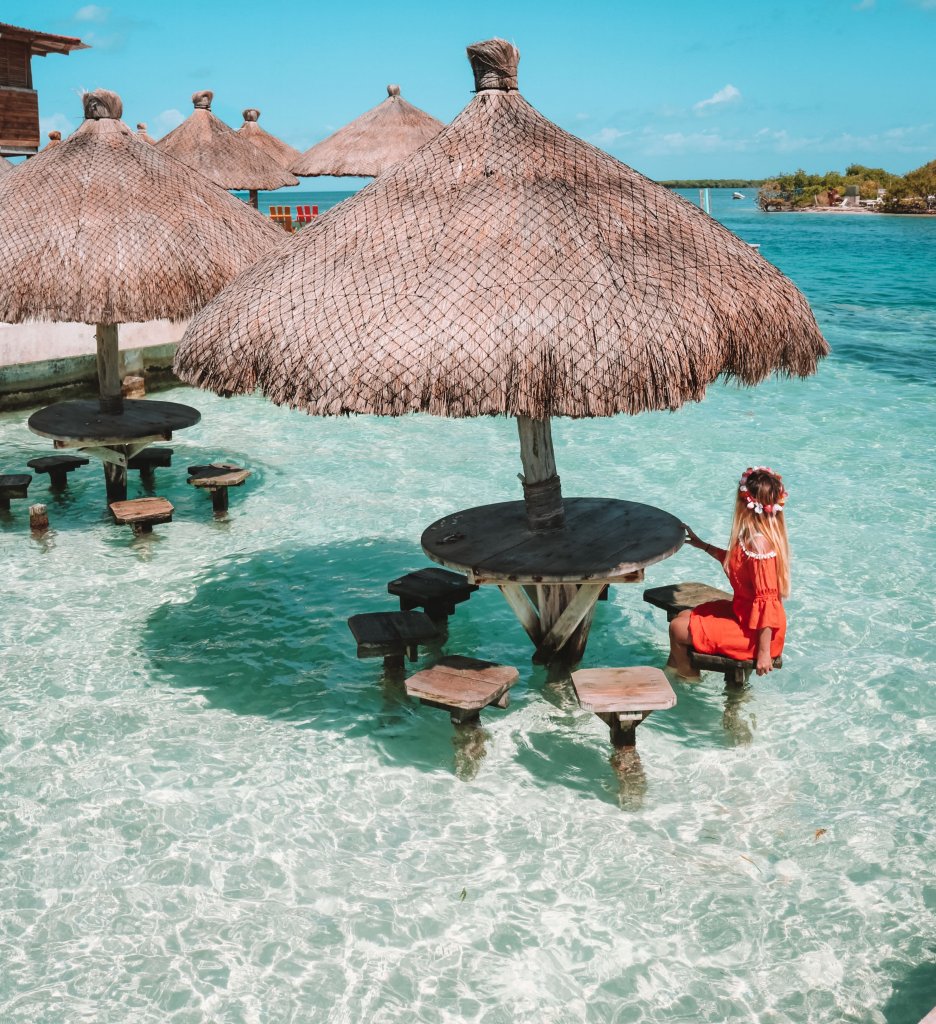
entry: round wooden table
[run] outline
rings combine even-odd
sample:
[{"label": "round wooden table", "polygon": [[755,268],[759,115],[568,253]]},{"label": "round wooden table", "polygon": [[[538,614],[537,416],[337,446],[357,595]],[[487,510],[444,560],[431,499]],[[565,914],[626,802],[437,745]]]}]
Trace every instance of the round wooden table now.
[{"label": "round wooden table", "polygon": [[595,605],[608,584],[641,581],[645,567],[673,555],[684,544],[685,532],[678,517],[652,506],[614,498],[565,498],[565,525],[559,530],[534,532],[529,528],[524,501],[506,502],[472,508],[450,514],[427,527],[421,538],[423,550],[435,562],[466,573],[472,583],[497,585],[537,648],[537,660],[548,660],[560,651],[567,660],[578,660],[583,652]]},{"label": "round wooden table", "polygon": [[28,420],[29,429],[41,436],[51,438],[56,449],[74,448],[103,460],[108,503],[126,499],[127,461],[154,441],[171,440],[173,431],[190,427],[200,421],[200,411],[182,404],[149,400],[124,400],[121,414],[103,412],[97,399],[59,402],[34,413]]}]

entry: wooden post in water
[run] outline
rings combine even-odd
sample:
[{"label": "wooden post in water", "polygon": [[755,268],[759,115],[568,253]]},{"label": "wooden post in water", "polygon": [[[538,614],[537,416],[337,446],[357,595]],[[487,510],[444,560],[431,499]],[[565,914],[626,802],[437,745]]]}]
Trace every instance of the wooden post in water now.
[{"label": "wooden post in water", "polygon": [[114,324],[96,324],[97,365],[99,384],[100,407],[102,412],[112,414],[121,414],[123,410],[123,400],[119,370],[118,337],[118,326]]},{"label": "wooden post in water", "polygon": [[36,504],[29,507],[29,517],[31,530],[38,533],[43,533],[49,529],[49,522],[46,505],[42,504]]},{"label": "wooden post in water", "polygon": [[523,416],[517,418],[523,468],[522,480],[527,517],[532,531],[539,532],[562,529],[565,522],[560,480],[557,474],[549,419],[538,420]]},{"label": "wooden post in water", "polygon": [[[518,423],[523,469],[522,479],[527,517],[531,531],[538,533],[561,531],[566,527],[560,479],[557,473],[549,418],[540,420],[518,415]],[[575,584],[539,584],[527,591],[539,614],[540,635],[543,640],[555,638],[551,634],[568,607],[576,598],[579,589]],[[561,648],[560,661],[579,662],[584,652],[593,613],[593,601],[575,627],[558,641]],[[534,656],[537,661],[552,661],[557,655],[548,642]]]}]

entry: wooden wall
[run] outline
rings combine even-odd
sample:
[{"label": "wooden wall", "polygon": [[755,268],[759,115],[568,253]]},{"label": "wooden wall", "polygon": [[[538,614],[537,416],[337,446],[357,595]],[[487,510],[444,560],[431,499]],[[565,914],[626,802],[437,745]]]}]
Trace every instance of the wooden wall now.
[{"label": "wooden wall", "polygon": [[29,43],[21,40],[0,38],[0,87],[8,86],[24,89],[31,89],[33,85],[31,75],[31,53]]},{"label": "wooden wall", "polygon": [[40,143],[38,97],[37,93],[30,89],[5,88],[0,85],[0,154],[14,154],[26,151],[37,152]]}]

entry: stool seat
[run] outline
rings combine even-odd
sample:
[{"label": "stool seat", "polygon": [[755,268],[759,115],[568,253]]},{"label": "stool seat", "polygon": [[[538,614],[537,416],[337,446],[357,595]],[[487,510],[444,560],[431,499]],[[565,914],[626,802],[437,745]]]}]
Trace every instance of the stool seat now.
[{"label": "stool seat", "polygon": [[472,594],[479,589],[478,585],[470,583],[465,575],[441,568],[427,567],[404,575],[388,583],[387,588],[389,593],[399,598],[401,611],[423,608],[432,619],[442,619],[454,614],[455,605],[468,600]]},{"label": "stool seat", "polygon": [[412,661],[417,660],[418,646],[438,638],[438,628],[425,613],[412,611],[404,612],[384,612],[364,613],[352,616],[346,621],[357,643],[357,657],[362,659],[372,657],[383,657],[386,667],[402,665],[404,654]]},{"label": "stool seat", "polygon": [[89,464],[89,458],[69,455],[52,455],[31,459],[26,464],[38,473],[50,473],[57,470],[70,472],[81,466]]},{"label": "stool seat", "polygon": [[152,475],[153,470],[158,467],[170,467],[174,449],[162,447],[148,447],[138,452],[128,460],[128,470],[137,470],[143,475]]},{"label": "stool seat", "polygon": [[0,476],[0,509],[9,511],[11,499],[27,499],[28,488],[33,479],[31,474],[5,474]]},{"label": "stool seat", "polygon": [[648,666],[633,667],[581,669],[572,673],[573,685],[581,707],[598,715],[610,726],[612,743],[617,747],[634,746],[636,742],[636,727],[654,711],[672,708],[676,703],[676,695],[662,670]]},{"label": "stool seat", "polygon": [[424,704],[448,711],[454,723],[477,720],[481,709],[488,706],[507,707],[509,702],[509,690],[520,675],[516,668],[469,657],[449,656],[439,660],[435,666],[416,673],[405,681],[407,695],[418,698]]},{"label": "stool seat", "polygon": [[644,601],[665,611],[670,621],[683,611],[692,609],[703,603],[719,600],[732,600],[733,594],[699,582],[688,581],[651,588],[644,591],[643,596]]},{"label": "stool seat", "polygon": [[[720,672],[724,674],[726,683],[736,686],[744,684],[755,668],[755,660],[741,660],[729,658],[724,656],[700,653],[690,648],[689,653],[690,659],[694,666],[700,670]],[[773,669],[782,669],[782,656],[778,656],[772,660]]]},{"label": "stool seat", "polygon": [[211,495],[214,512],[225,512],[228,507],[228,488],[242,485],[251,475],[250,470],[228,463],[214,463],[202,466],[190,466],[188,470],[189,474],[188,483],[198,488],[206,488]]},{"label": "stool seat", "polygon": [[250,470],[227,463],[214,463],[209,465],[199,466],[192,466],[188,468],[189,478],[188,483],[196,487],[203,487],[211,489],[225,487],[240,486],[252,475]]},{"label": "stool seat", "polygon": [[111,503],[110,508],[116,522],[122,525],[131,525],[136,533],[148,533],[152,531],[153,525],[171,522],[174,508],[167,499],[159,497],[147,497]]}]

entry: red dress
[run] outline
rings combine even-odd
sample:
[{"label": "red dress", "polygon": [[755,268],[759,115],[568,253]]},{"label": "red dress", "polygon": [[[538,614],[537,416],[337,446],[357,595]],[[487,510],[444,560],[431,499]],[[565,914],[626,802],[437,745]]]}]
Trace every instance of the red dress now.
[{"label": "red dress", "polygon": [[770,651],[772,659],[779,656],[783,648],[786,629],[786,618],[779,594],[775,554],[762,554],[744,547],[740,542],[735,548],[726,570],[733,592],[733,600],[712,601],[697,606],[691,613],[689,631],[693,647],[697,652],[724,656],[740,660],[754,660],[756,656],[757,631],[768,626],[773,630]]}]

